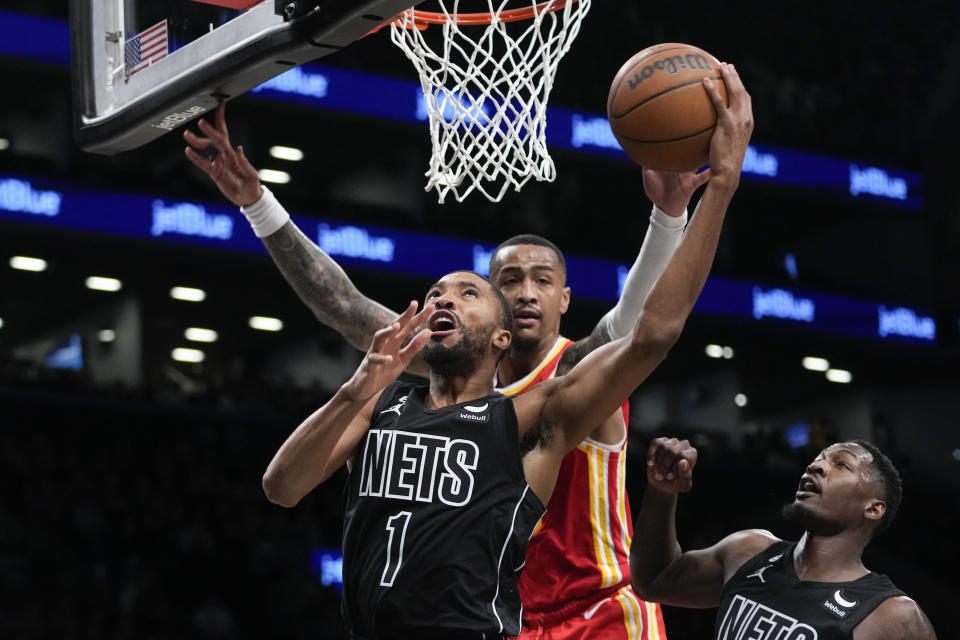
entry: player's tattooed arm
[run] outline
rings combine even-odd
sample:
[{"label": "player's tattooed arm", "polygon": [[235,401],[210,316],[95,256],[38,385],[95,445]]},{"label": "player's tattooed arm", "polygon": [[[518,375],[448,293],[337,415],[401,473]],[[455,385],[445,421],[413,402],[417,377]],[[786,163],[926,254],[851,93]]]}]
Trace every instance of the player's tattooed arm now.
[{"label": "player's tattooed arm", "polygon": [[594,350],[610,342],[614,339],[609,332],[606,323],[601,322],[594,329],[590,336],[582,339],[573,344],[564,352],[558,365],[556,375],[563,375],[570,371],[573,367]]},{"label": "player's tattooed arm", "polygon": [[[311,241],[292,221],[288,221],[276,232],[261,239],[275,263],[291,287],[320,322],[336,330],[356,348],[364,351],[368,350],[375,332],[389,324],[398,316],[395,312],[362,294],[339,265]],[[411,365],[410,372],[425,375],[428,369],[418,355]]]},{"label": "player's tattooed arm", "polygon": [[[339,265],[332,258],[313,243],[292,221],[288,221],[276,232],[261,239],[285,279],[304,304],[308,307],[319,321],[337,331],[354,347],[362,351],[367,351],[376,332],[393,321],[398,314],[380,303],[362,294]],[[411,364],[410,373],[427,376],[428,369],[418,354]]]},{"label": "player's tattooed arm", "polygon": [[917,603],[907,596],[898,596],[887,600],[882,603],[854,629],[853,640],[936,640],[936,634],[929,620]]},{"label": "player's tattooed arm", "polygon": [[[398,314],[361,294],[338,264],[311,241],[299,230],[276,200],[273,204],[284,216],[279,218],[269,208],[262,212],[267,214],[253,225],[284,277],[301,299],[320,321],[341,333],[355,348],[366,352],[376,331],[392,322]],[[230,140],[224,104],[216,109],[213,125],[205,119],[198,120],[198,127],[203,136],[186,129],[183,135],[188,145],[184,153],[196,167],[207,174],[224,196],[237,206],[251,208],[265,197],[257,172],[244,154],[242,147],[235,147]],[[410,373],[427,375],[428,369],[418,357],[412,364]],[[257,226],[268,223],[269,229]]]}]

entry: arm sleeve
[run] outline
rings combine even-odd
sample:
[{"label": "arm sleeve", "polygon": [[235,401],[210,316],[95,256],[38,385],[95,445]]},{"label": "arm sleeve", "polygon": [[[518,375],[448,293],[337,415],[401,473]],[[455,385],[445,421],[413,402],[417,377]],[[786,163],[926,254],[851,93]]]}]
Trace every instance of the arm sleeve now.
[{"label": "arm sleeve", "polygon": [[637,259],[628,272],[620,297],[616,305],[601,319],[600,324],[605,326],[612,339],[617,339],[629,335],[642,309],[647,296],[673,255],[681,240],[688,216],[686,210],[680,217],[672,217],[654,206],[650,218],[650,224]]},{"label": "arm sleeve", "polygon": [[240,209],[251,225],[257,238],[263,238],[274,233],[282,227],[290,218],[289,214],[272,193],[266,186],[261,185],[262,195],[256,202]]}]

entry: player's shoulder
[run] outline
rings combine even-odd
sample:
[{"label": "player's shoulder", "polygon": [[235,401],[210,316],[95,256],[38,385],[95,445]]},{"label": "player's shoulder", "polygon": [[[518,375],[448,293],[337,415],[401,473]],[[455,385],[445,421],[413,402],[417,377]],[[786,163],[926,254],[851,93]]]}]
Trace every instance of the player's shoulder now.
[{"label": "player's shoulder", "polygon": [[886,599],[879,605],[854,629],[853,640],[936,640],[936,634],[928,618],[918,604],[907,595],[898,595]]},{"label": "player's shoulder", "polygon": [[760,529],[746,529],[729,534],[716,545],[715,550],[723,564],[731,573],[756,556],[776,544],[784,542],[768,530]]},{"label": "player's shoulder", "polygon": [[730,534],[724,539],[731,545],[746,549],[756,549],[758,553],[763,550],[776,543],[783,541],[768,530],[762,529],[745,529]]}]

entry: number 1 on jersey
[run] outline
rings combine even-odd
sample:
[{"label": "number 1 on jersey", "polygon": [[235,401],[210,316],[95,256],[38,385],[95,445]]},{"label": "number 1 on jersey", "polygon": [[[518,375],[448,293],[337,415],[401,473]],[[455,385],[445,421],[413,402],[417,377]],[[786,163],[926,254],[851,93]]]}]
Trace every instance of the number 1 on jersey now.
[{"label": "number 1 on jersey", "polygon": [[389,518],[385,527],[389,534],[386,551],[387,559],[380,585],[387,587],[391,587],[398,572],[403,559],[403,549],[406,531],[412,512],[401,511]]}]

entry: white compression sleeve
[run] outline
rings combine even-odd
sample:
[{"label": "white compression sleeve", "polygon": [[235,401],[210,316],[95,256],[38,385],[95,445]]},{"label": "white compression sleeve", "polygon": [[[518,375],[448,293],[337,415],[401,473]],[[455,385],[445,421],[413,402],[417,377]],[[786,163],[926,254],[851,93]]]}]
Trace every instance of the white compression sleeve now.
[{"label": "white compression sleeve", "polygon": [[257,238],[261,238],[271,235],[282,227],[291,217],[268,188],[261,185],[263,194],[256,202],[240,209],[251,225]]},{"label": "white compression sleeve", "polygon": [[605,323],[609,335],[614,339],[626,336],[632,329],[650,291],[664,270],[680,242],[688,218],[686,209],[680,217],[670,216],[654,205],[650,218],[650,224],[637,259],[628,272],[620,297],[615,307],[604,316],[600,322]]}]

